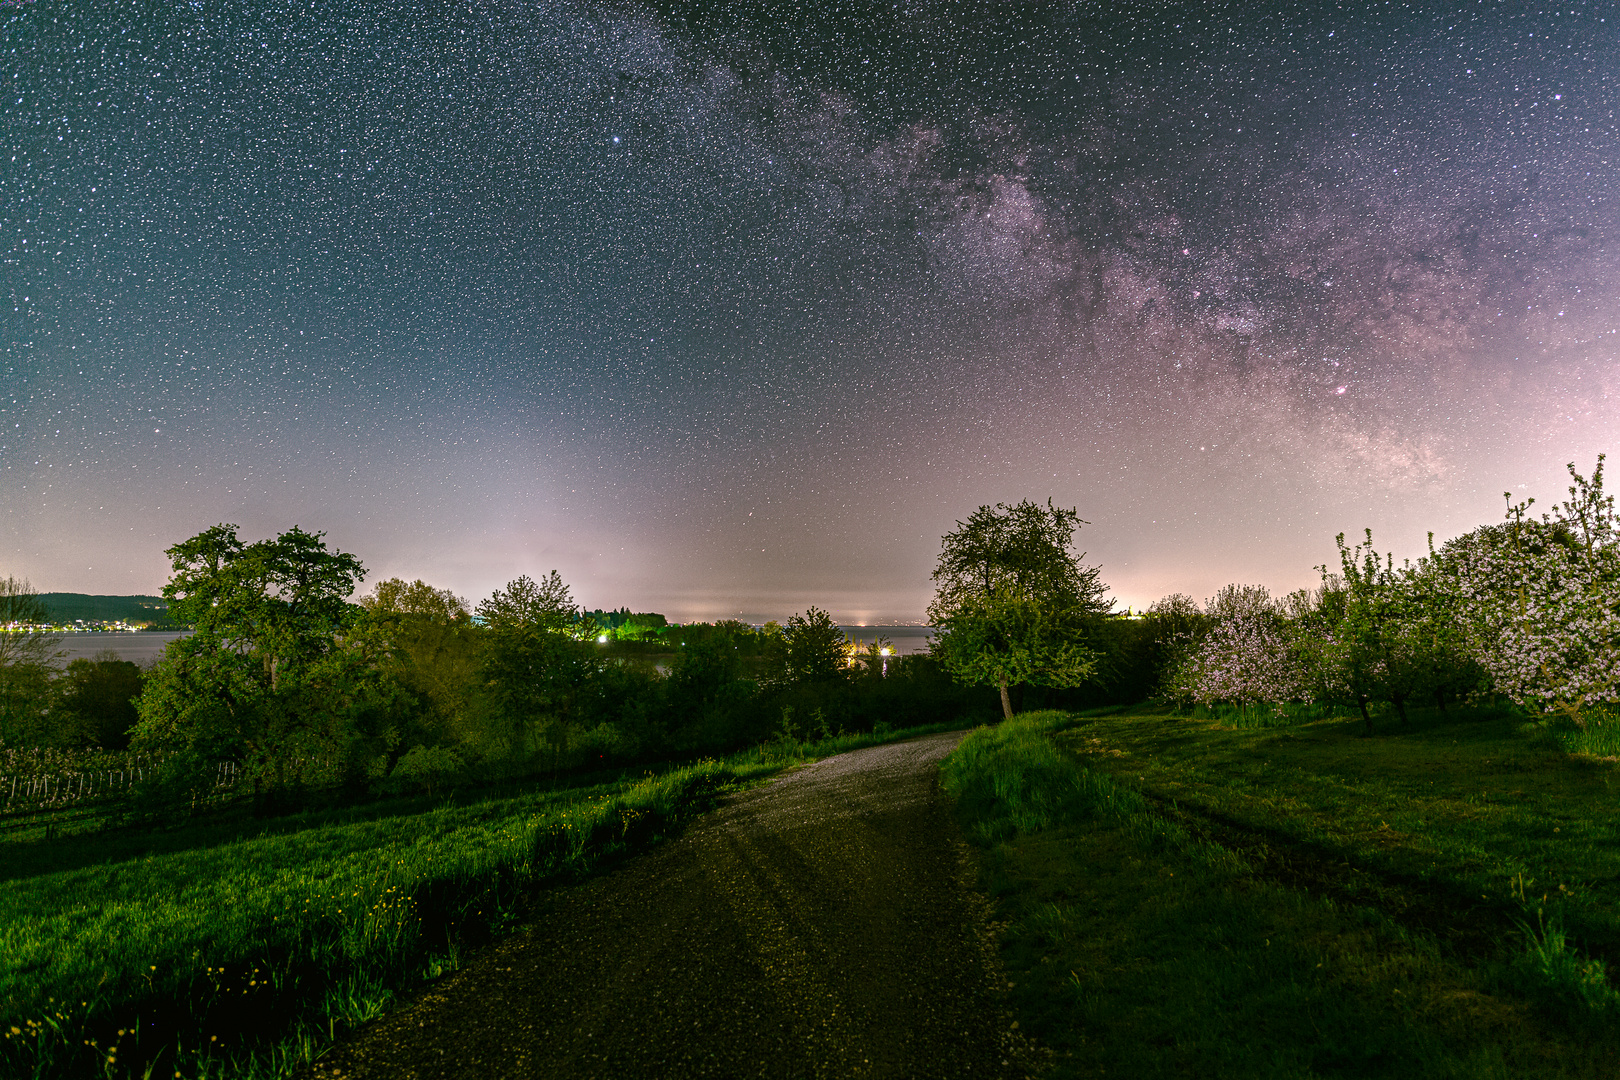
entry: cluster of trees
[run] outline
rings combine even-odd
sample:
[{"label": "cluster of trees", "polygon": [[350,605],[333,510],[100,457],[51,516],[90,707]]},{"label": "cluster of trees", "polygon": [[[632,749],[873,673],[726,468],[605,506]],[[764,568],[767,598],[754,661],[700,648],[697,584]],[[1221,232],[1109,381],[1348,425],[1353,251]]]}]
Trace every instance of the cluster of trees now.
[{"label": "cluster of trees", "polygon": [[1448,541],[1414,564],[1376,553],[1369,530],[1363,543],[1350,547],[1339,535],[1340,566],[1321,567],[1322,585],[1275,599],[1258,586],[1228,586],[1202,610],[1183,596],[1160,602],[1183,613],[1189,624],[1171,641],[1173,656],[1161,685],[1165,696],[1188,703],[1246,705],[1317,702],[1354,705],[1371,733],[1370,703],[1388,704],[1404,723],[1409,702],[1431,702],[1440,708],[1470,693],[1500,693],[1533,713],[1557,715],[1579,726],[1614,715],[1620,696],[1620,527],[1612,497],[1603,493],[1603,456],[1588,478],[1570,465],[1569,498],[1538,518],[1529,515],[1533,500],[1508,504],[1506,519]]},{"label": "cluster of trees", "polygon": [[1072,549],[1077,511],[1026,503],[980,508],[944,540],[932,613],[941,629],[928,656],[895,657],[881,638],[858,649],[820,608],[757,628],[735,620],[673,627],[658,615],[580,611],[561,577],[519,578],[477,605],[419,581],[386,580],[350,603],[365,574],[359,561],[298,528],[259,543],[242,543],[233,526],[219,525],[167,550],[174,570],[165,594],[173,618],[196,628],[147,673],[107,656],[56,673],[42,653],[35,663],[0,664],[30,708],[30,723],[0,730],[12,745],[97,746],[155,753],[202,778],[213,761],[231,760],[270,801],[313,785],[380,786],[423,785],[729,749],[782,734],[808,735],[992,715],[995,706],[1086,705],[1145,697],[1178,624],[1114,615],[1098,576]]},{"label": "cluster of trees", "polygon": [[254,544],[239,539],[235,525],[218,525],[168,549],[173,574],[164,591],[173,619],[194,626],[194,633],[172,644],[134,693],[134,722],[125,728],[130,749],[162,755],[170,801],[179,806],[219,760],[235,761],[261,806],[275,808],[317,791],[417,788],[732,749],[784,735],[819,735],[951,718],[975,719],[988,711],[989,698],[957,685],[932,658],[883,656],[880,641],[859,654],[828,613],[816,608],[758,629],[740,622],[657,627],[653,617],[617,613],[619,625],[662,631],[669,653],[660,661],[598,641],[609,628],[578,607],[560,576],[519,577],[475,606],[421,581],[385,580],[351,603],[366,573],[358,559],[297,528]]}]

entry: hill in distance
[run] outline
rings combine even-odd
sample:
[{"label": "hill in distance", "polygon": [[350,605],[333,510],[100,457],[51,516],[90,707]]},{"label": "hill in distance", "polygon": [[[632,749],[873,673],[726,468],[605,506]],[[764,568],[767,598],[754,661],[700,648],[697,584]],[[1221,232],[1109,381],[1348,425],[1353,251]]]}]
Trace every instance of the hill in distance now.
[{"label": "hill in distance", "polygon": [[38,593],[39,599],[46,607],[53,622],[60,624],[70,624],[77,621],[92,622],[122,621],[134,625],[147,624],[155,628],[170,626],[167,615],[168,603],[163,597],[142,595],[117,596],[56,592]]}]

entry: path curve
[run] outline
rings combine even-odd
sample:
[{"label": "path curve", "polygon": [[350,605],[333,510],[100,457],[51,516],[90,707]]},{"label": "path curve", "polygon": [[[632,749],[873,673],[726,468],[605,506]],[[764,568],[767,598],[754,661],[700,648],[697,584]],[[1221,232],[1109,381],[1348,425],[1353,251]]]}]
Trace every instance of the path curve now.
[{"label": "path curve", "polygon": [[854,751],[800,768],[740,796],[693,825],[685,835],[579,887],[557,890],[544,899],[532,928],[491,948],[462,970],[334,1049],[311,1073],[345,1080],[530,1077],[1006,1077],[1027,1075],[1033,1056],[1008,1015],[984,900],[970,887],[971,860],[937,787],[937,765],[964,734],[952,732]]}]

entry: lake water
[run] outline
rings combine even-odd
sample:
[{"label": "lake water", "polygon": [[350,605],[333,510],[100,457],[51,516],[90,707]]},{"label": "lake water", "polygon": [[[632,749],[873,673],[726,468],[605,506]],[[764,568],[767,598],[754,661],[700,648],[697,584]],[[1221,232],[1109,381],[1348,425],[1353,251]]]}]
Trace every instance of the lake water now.
[{"label": "lake water", "polygon": [[934,632],[933,628],[925,626],[856,626],[846,625],[841,627],[850,638],[859,642],[869,642],[880,636],[888,638],[895,650],[896,656],[927,652],[928,636]]},{"label": "lake water", "polygon": [[63,634],[58,649],[64,654],[63,663],[78,659],[91,659],[95,654],[104,650],[112,650],[121,659],[135,663],[143,668],[151,666],[159,659],[168,643],[185,636],[186,632],[88,632]]}]

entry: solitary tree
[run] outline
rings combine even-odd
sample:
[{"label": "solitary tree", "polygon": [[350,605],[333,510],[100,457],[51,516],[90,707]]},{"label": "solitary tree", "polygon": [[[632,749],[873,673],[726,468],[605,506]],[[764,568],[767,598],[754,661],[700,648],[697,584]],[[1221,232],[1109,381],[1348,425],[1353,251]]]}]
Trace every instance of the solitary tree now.
[{"label": "solitary tree", "polygon": [[1084,565],[1073,549],[1073,535],[1083,523],[1075,509],[1057,508],[1050,499],[1044,507],[1026,499],[1016,505],[982,506],[942,539],[942,551],[935,571],[936,593],[928,613],[938,632],[930,650],[958,680],[971,685],[996,685],[1006,719],[1013,716],[1008,686],[1017,683],[1053,686],[1078,686],[1096,674],[1099,655],[1085,643],[1086,621],[1111,609],[1097,567]]},{"label": "solitary tree", "polygon": [[849,641],[843,630],[834,623],[828,612],[813,606],[802,615],[791,615],[783,634],[786,645],[785,656],[788,679],[795,683],[819,682],[837,678],[845,666],[849,651]]},{"label": "solitary tree", "polygon": [[321,534],[294,528],[275,538],[244,545],[233,526],[222,523],[168,549],[174,571],[163,591],[173,620],[194,625],[195,633],[171,644],[145,684],[137,707],[140,718],[132,733],[137,743],[189,750],[194,758],[233,757],[241,763],[259,793],[334,765],[349,748],[355,716],[374,708],[386,691],[378,682],[376,668],[348,634],[356,611],[346,601],[366,571],[355,556],[327,549]]}]

